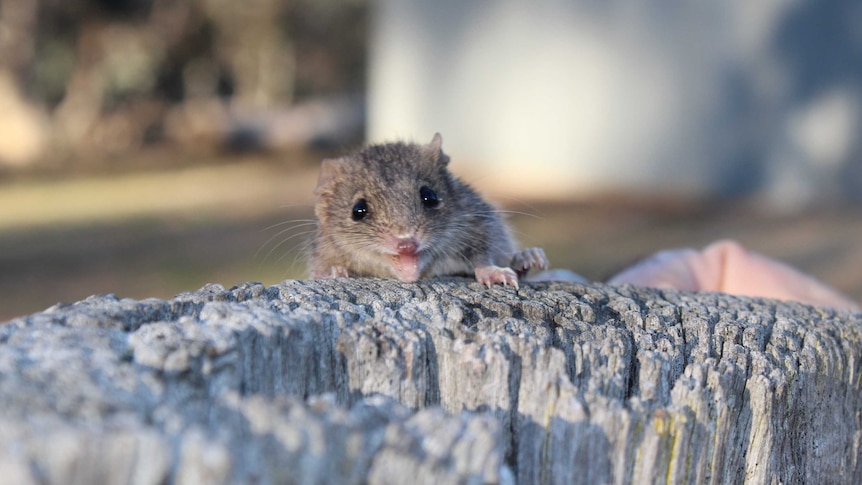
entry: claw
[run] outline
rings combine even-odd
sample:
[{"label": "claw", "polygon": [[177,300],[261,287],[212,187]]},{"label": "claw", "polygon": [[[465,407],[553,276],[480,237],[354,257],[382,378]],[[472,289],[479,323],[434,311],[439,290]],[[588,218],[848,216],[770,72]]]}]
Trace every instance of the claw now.
[{"label": "claw", "polygon": [[339,266],[332,266],[331,269],[331,278],[345,278],[349,277],[347,269],[343,267]]},{"label": "claw", "polygon": [[332,266],[326,269],[315,270],[311,274],[311,278],[314,279],[347,278],[349,275],[347,269],[343,267],[339,266]]},{"label": "claw", "polygon": [[517,289],[519,288],[518,283],[518,277],[515,271],[510,268],[506,268],[495,266],[484,266],[475,268],[476,281],[490,288],[495,284],[501,284],[507,287],[511,285]]},{"label": "claw", "polygon": [[531,269],[545,269],[550,265],[542,249],[535,247],[533,248],[526,248],[514,254],[511,261],[510,266],[513,269],[522,277]]}]

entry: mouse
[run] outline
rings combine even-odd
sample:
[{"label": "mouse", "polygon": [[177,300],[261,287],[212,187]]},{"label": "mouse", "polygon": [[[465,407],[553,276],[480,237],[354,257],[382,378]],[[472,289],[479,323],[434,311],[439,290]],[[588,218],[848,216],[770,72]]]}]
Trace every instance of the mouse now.
[{"label": "mouse", "polygon": [[452,174],[449,169],[450,158],[442,151],[442,136],[437,132],[428,144],[420,144],[400,141],[373,145],[342,157],[322,160],[314,194],[317,227],[311,243],[310,272],[312,278],[365,277],[388,277],[407,282],[443,276],[471,276],[487,287],[499,284],[518,288],[518,282],[532,269],[546,269],[549,263],[541,247],[518,250],[501,213],[485,200],[471,187]]}]

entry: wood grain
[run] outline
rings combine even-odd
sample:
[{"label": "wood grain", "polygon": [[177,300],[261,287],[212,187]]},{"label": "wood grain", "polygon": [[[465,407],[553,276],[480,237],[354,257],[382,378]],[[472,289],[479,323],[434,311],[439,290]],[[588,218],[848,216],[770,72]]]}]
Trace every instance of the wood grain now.
[{"label": "wood grain", "polygon": [[271,287],[250,283],[227,290],[214,284],[169,300],[124,300],[102,295],[0,325],[0,477],[13,477],[16,483],[466,483],[859,483],[862,479],[862,321],[859,314],[767,300],[622,287],[560,283],[523,284],[520,290],[484,287],[459,279],[404,284],[387,279],[288,281]]}]

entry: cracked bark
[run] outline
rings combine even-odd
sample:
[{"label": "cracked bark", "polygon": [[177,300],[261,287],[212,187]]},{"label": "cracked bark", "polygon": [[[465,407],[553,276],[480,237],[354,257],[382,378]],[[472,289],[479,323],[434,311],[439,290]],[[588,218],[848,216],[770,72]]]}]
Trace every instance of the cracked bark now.
[{"label": "cracked bark", "polygon": [[862,326],[860,314],[761,299],[567,283],[533,283],[520,288],[486,288],[457,279],[406,284],[388,280],[339,280],[289,281],[270,287],[251,283],[227,290],[215,284],[170,300],[132,301],[104,295],[14,320],[0,327],[0,475],[21,483],[404,483],[589,483],[859,483],[862,479]]}]

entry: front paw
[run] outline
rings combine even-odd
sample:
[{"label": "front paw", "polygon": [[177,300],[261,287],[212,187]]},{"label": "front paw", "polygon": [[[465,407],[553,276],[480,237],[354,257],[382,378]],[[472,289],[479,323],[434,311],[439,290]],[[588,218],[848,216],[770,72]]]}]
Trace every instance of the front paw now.
[{"label": "front paw", "polygon": [[312,272],[311,277],[313,279],[345,278],[349,277],[348,271],[345,267],[337,266],[332,266],[327,269],[318,269]]},{"label": "front paw", "polygon": [[484,266],[475,268],[475,277],[478,282],[490,288],[493,284],[501,284],[505,286],[511,285],[518,289],[518,277],[514,270],[510,268],[506,268],[495,266]]},{"label": "front paw", "polygon": [[531,269],[547,269],[549,263],[542,248],[533,247],[521,250],[514,255],[509,266],[522,278]]}]

